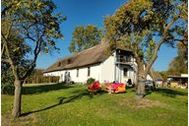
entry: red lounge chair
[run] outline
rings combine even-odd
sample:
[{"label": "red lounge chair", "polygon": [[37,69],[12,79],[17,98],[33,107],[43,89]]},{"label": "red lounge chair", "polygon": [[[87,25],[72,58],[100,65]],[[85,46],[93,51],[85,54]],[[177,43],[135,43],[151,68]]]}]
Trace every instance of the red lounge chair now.
[{"label": "red lounge chair", "polygon": [[88,91],[91,92],[96,92],[100,90],[101,90],[101,86],[99,82],[100,81],[96,81],[94,82],[88,86]]},{"label": "red lounge chair", "polygon": [[127,84],[119,83],[114,83],[110,84],[106,84],[106,91],[108,91],[110,93],[122,93],[126,92],[126,87],[125,89],[126,85]]},{"label": "red lounge chair", "polygon": [[126,92],[126,84],[123,84],[121,83],[116,85],[120,85],[116,88],[115,93],[122,93]]}]

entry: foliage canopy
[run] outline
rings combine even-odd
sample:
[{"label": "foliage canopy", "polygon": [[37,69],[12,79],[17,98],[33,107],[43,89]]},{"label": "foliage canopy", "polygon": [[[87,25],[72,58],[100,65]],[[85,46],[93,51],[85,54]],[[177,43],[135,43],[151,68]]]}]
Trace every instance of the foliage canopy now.
[{"label": "foliage canopy", "polygon": [[86,26],[77,26],[74,31],[72,35],[72,40],[69,47],[69,51],[73,53],[75,52],[79,52],[83,50],[87,49],[96,45],[100,43],[102,36],[102,31],[96,27],[92,25],[87,25],[89,26],[84,27]]},{"label": "foliage canopy", "polygon": [[[140,82],[144,81],[152,66],[158,56],[158,52],[160,48],[163,44],[167,44],[173,46],[178,42],[184,42],[187,46],[187,15],[188,17],[187,10],[187,2],[185,1],[154,0],[130,0],[119,8],[113,15],[106,18],[104,22],[106,30],[106,37],[110,42],[111,48],[114,49],[118,47],[116,46],[121,46],[125,48],[128,48],[132,50],[135,56],[138,66],[134,66],[137,70],[138,74],[138,79]],[[140,93],[144,94],[144,86],[142,90],[140,87],[137,88],[143,91],[136,90]],[[146,66],[144,70],[144,65]]]}]

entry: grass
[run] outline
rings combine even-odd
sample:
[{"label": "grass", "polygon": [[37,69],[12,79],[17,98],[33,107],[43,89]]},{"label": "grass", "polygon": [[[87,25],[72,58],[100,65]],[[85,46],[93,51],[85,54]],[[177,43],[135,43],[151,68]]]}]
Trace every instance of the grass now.
[{"label": "grass", "polygon": [[23,91],[22,112],[23,113],[22,117],[14,121],[10,118],[13,99],[14,96],[2,95],[2,102],[1,106],[2,112],[2,126],[10,125],[13,126],[187,126],[188,114],[188,94],[187,90],[179,89],[160,89],[146,96],[144,99],[140,100],[136,98],[135,93],[132,89],[128,89],[127,93],[119,94],[109,94],[102,92],[96,95],[93,95],[87,92],[86,87],[80,85],[76,86],[65,86],[61,84],[54,84],[56,85],[38,86],[34,86],[24,87]]}]

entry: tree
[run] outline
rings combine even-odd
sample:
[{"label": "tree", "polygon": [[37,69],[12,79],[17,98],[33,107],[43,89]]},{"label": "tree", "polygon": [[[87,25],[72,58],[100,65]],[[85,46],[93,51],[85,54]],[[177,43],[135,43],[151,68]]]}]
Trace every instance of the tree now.
[{"label": "tree", "polygon": [[[22,67],[24,62],[29,62],[29,60],[25,59],[24,60],[25,55],[29,52],[31,48],[24,43],[23,39],[19,35],[17,31],[12,29],[10,32],[10,38],[8,43],[7,43],[10,50],[11,50],[10,55],[11,59],[14,59],[15,64],[17,64],[21,71],[19,74],[23,72],[23,67]],[[2,81],[1,86],[2,92],[5,93],[13,94],[12,89],[14,81],[14,77],[12,71],[11,72],[11,67],[8,60],[5,52],[5,47],[4,42],[3,40],[1,44],[2,49],[1,58],[1,71],[2,69],[1,76],[2,78],[1,83]],[[2,20],[2,25],[5,30],[2,31],[2,34],[6,34],[7,33],[6,28],[7,30],[9,26],[8,20],[7,22],[3,21]],[[11,90],[8,89],[11,88]]]},{"label": "tree", "polygon": [[162,78],[165,82],[167,80],[168,74],[167,76],[167,71],[157,71],[158,74],[161,75]]},{"label": "tree", "polygon": [[184,73],[188,73],[188,52],[187,52],[188,50],[186,46],[182,43],[178,43],[177,45],[178,51],[177,50],[177,55],[172,61],[169,65],[169,70],[168,68],[167,74],[172,75],[180,75]]},{"label": "tree", "polygon": [[72,53],[76,53],[81,51],[87,49],[96,45],[101,41],[102,35],[102,31],[100,30],[96,27],[92,25],[89,25],[85,27],[83,26],[77,26],[72,34],[72,40],[69,47],[69,51]]},{"label": "tree", "polygon": [[[5,61],[10,65],[12,72],[14,76],[14,84],[15,88],[14,95],[14,102],[12,114],[15,119],[21,115],[21,93],[22,85],[28,76],[30,76],[36,65],[36,61],[40,53],[44,52],[48,52],[48,51],[53,49],[57,49],[56,45],[55,40],[63,37],[60,31],[60,23],[66,19],[59,13],[55,14],[54,11],[56,7],[54,3],[50,0],[35,0],[31,1],[25,0],[2,0],[2,7],[1,14],[2,12],[2,17],[1,21],[6,22],[2,26],[3,31],[1,32],[1,36],[3,41],[2,46],[3,53],[5,54]],[[24,42],[24,46],[30,47],[30,51],[22,58],[18,60],[13,56],[16,50],[22,50],[23,47],[18,46],[20,45],[14,44],[16,46],[12,48],[12,42],[16,43],[16,41],[11,39],[12,31],[16,31],[16,36],[19,36]],[[6,30],[5,27],[9,27]],[[20,56],[20,53],[17,54]]]},{"label": "tree", "polygon": [[[110,40],[111,48],[114,49],[119,45],[124,45],[125,48],[129,48],[133,51],[137,64],[137,71],[138,81],[136,94],[143,97],[145,95],[145,91],[144,82],[153,64],[158,56],[158,52],[160,48],[163,44],[168,44],[173,46],[175,42],[183,41],[185,37],[178,32],[181,31],[186,31],[185,28],[187,25],[186,16],[187,18],[187,3],[182,1],[177,2],[164,0],[159,1],[160,0],[131,0],[119,8],[113,15],[106,18],[104,22],[106,30],[106,39]],[[145,63],[145,69],[143,68]]]}]

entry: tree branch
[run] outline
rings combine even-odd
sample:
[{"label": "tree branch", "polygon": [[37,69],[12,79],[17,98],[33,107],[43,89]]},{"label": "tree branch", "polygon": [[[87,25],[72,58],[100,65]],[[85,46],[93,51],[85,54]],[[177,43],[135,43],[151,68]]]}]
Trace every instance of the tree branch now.
[{"label": "tree branch", "polygon": [[2,58],[5,48],[5,44],[3,43],[1,51],[1,58]]},{"label": "tree branch", "polygon": [[12,6],[15,4],[12,4],[4,8],[1,12],[1,16],[4,17],[5,16],[7,11],[12,8]]},{"label": "tree branch", "polygon": [[34,57],[33,61],[30,66],[32,66],[26,71],[27,72],[23,75],[22,80],[25,80],[31,73],[35,67],[36,65],[36,61],[39,54],[41,50],[42,40],[43,35],[44,37],[45,30],[42,35],[39,37],[38,41],[36,41],[36,45],[34,51]]},{"label": "tree branch", "polygon": [[155,48],[154,51],[153,55],[151,59],[147,64],[145,71],[145,78],[149,72],[149,71],[151,68],[153,64],[157,58],[158,56],[158,52],[161,46],[165,41],[166,36],[169,29],[175,22],[177,19],[178,18],[174,18],[165,28],[163,32],[163,35],[159,42],[157,43]]},{"label": "tree branch", "polygon": [[32,24],[27,27],[23,26],[25,25],[22,26],[23,28],[26,32],[26,37],[24,38],[29,39],[33,41],[36,42],[37,40],[30,36],[29,31],[28,33],[28,29],[31,29],[29,28],[37,23],[34,23]]},{"label": "tree branch", "polygon": [[11,66],[13,73],[14,76],[16,80],[19,80],[18,71],[17,67],[14,63],[10,55],[10,51],[8,47],[8,41],[4,35],[3,34],[2,32],[1,35],[4,40],[4,45],[6,50],[6,54],[8,58],[8,60]]},{"label": "tree branch", "polygon": [[[7,30],[9,32],[6,34],[6,36],[3,35],[4,36],[4,39],[9,38],[10,34],[11,34],[11,30],[12,30],[13,23],[11,21],[9,29]],[[1,58],[3,56],[4,50],[5,49],[5,43],[3,43],[3,46],[1,50]],[[3,33],[2,33],[3,34]],[[6,40],[5,41],[6,41]]]},{"label": "tree branch", "polygon": [[35,42],[36,40],[29,35],[29,33],[27,33],[26,36],[27,36],[26,39],[29,39]]},{"label": "tree branch", "polygon": [[9,60],[7,59],[1,59],[1,62],[9,63],[10,64]]}]

